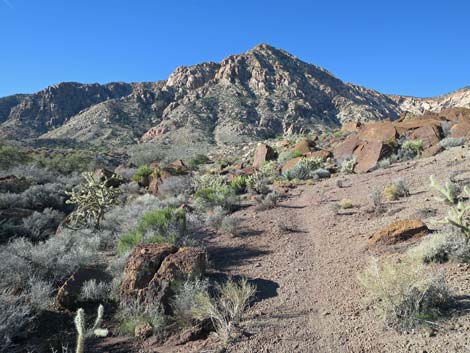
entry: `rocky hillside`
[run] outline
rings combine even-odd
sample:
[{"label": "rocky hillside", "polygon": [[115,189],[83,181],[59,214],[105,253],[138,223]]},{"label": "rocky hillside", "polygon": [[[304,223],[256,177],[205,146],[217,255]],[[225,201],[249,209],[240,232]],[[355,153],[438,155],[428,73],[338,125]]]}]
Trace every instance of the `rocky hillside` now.
[{"label": "rocky hillside", "polygon": [[389,119],[395,119],[404,111],[419,112],[457,106],[470,106],[470,94],[468,89],[435,99],[421,99],[383,95],[373,90],[341,81],[324,69],[304,62],[288,53],[265,44],[262,44],[243,54],[230,56],[219,63],[204,63],[188,67],[178,67],[166,81],[151,83],[111,83],[106,85],[69,83],[58,84],[32,95],[7,97],[0,100],[0,138],[20,140],[33,138],[77,141],[93,145],[125,145],[140,142],[150,142],[158,144],[167,149],[177,146],[183,150],[206,150],[216,145],[235,144],[275,137],[282,134],[312,132],[338,127],[344,122]]}]

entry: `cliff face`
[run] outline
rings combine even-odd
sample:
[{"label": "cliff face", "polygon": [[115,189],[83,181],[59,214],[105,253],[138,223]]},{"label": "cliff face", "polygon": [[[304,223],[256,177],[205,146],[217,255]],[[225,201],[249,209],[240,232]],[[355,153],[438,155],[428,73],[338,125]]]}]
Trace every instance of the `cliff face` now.
[{"label": "cliff face", "polygon": [[470,90],[466,89],[436,99],[423,99],[385,95],[373,90],[341,81],[322,68],[303,62],[290,53],[262,44],[245,53],[230,56],[219,63],[204,63],[188,67],[178,67],[166,81],[150,83],[112,83],[105,85],[92,84],[62,83],[31,95],[13,96],[0,99],[0,137],[17,139],[40,138],[70,139],[96,145],[111,144],[130,144],[143,141],[183,147],[197,144],[210,145],[240,143],[272,137],[283,134],[319,131],[328,127],[339,127],[343,122],[389,119],[396,119],[404,110],[419,114],[426,110],[437,110],[455,106],[470,106]]}]

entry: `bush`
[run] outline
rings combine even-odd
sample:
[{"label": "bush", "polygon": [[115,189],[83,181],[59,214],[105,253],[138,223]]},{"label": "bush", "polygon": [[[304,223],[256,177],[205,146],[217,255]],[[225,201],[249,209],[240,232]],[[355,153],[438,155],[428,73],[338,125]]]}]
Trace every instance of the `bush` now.
[{"label": "bush", "polygon": [[464,145],[466,142],[466,138],[464,137],[458,138],[454,138],[448,137],[443,139],[439,142],[440,146],[446,149],[453,148],[451,147],[456,147]]},{"label": "bush", "polygon": [[200,165],[207,164],[210,160],[207,156],[202,154],[198,154],[187,162],[187,166],[191,168],[192,169],[197,169]]},{"label": "bush", "polygon": [[[314,179],[319,179],[319,171],[322,176],[326,173],[323,168],[323,162],[321,158],[303,158],[299,163],[292,168],[287,171],[283,174],[284,178],[288,180],[299,179],[299,180]],[[329,177],[329,173],[327,170],[326,172]]]},{"label": "bush", "polygon": [[13,338],[18,335],[23,328],[32,320],[34,314],[32,308],[27,302],[27,298],[23,295],[16,296],[5,290],[0,293],[0,351],[7,352],[7,349],[11,346]]},{"label": "bush", "polygon": [[423,149],[423,142],[420,140],[405,140],[401,146],[401,147],[403,151],[412,153],[415,156],[419,156],[421,152]]},{"label": "bush", "polygon": [[303,155],[304,154],[300,151],[296,150],[292,152],[291,155],[291,159],[294,158],[302,157]]},{"label": "bush", "polygon": [[197,298],[206,294],[208,290],[208,280],[203,280],[195,279],[186,281],[182,285],[175,289],[176,293],[172,299],[171,304],[173,312],[173,318],[178,325],[180,327],[184,328],[192,326],[195,322],[193,311],[196,307],[196,298]]},{"label": "bush", "polygon": [[259,171],[258,171],[246,178],[246,184],[247,188],[250,193],[263,194],[267,194],[270,190],[269,185],[268,187],[269,182],[268,178],[263,174]]},{"label": "bush", "polygon": [[409,189],[407,185],[405,180],[402,178],[397,178],[391,185],[387,186],[384,190],[384,196],[390,201],[398,200],[398,199],[402,197],[406,197],[410,195]]},{"label": "bush", "polygon": [[142,216],[139,221],[136,228],[128,233],[121,236],[118,242],[118,252],[121,254],[129,251],[137,245],[143,243],[164,243],[181,244],[186,233],[186,213],[184,210],[171,207],[166,207],[166,208],[154,210],[147,213]]},{"label": "bush", "polygon": [[81,151],[69,151],[66,153],[56,153],[51,156],[35,156],[34,158],[36,163],[39,167],[44,168],[48,170],[55,171],[64,174],[70,174],[73,172],[82,172],[91,171],[96,169],[97,165],[95,161],[96,160],[95,156],[85,152]]},{"label": "bush", "polygon": [[201,291],[196,296],[194,306],[192,310],[193,317],[198,320],[210,319],[214,325],[217,335],[224,345],[228,343],[237,335],[237,326],[240,322],[243,314],[247,307],[250,299],[256,294],[256,287],[248,283],[247,279],[242,279],[237,283],[230,280],[221,286],[218,286],[217,295],[212,298],[207,291]]},{"label": "bush", "polygon": [[294,158],[294,154],[292,152],[288,151],[282,151],[278,156],[278,161],[280,165],[284,164],[288,161]]},{"label": "bush", "polygon": [[342,199],[339,203],[340,208],[343,209],[350,209],[354,207],[354,206],[351,200],[349,199]]},{"label": "bush", "polygon": [[274,191],[265,195],[261,195],[255,199],[257,203],[256,207],[254,208],[258,211],[261,211],[269,209],[276,207],[280,197],[275,191]]},{"label": "bush", "polygon": [[236,218],[228,216],[225,216],[222,221],[221,225],[221,229],[226,232],[234,236],[236,236],[239,234],[238,229],[238,225],[240,222],[240,220]]},{"label": "bush", "polygon": [[101,221],[104,216],[105,212],[109,210],[112,206],[117,205],[119,201],[120,189],[115,188],[108,186],[108,179],[101,181],[96,180],[92,173],[83,173],[84,181],[77,189],[66,193],[71,198],[65,202],[76,206],[76,208],[70,216],[69,221],[72,225],[82,225],[93,224],[96,229],[99,229]]},{"label": "bush", "polygon": [[388,259],[380,263],[376,259],[359,277],[360,282],[366,291],[368,301],[376,304],[379,311],[386,324],[395,328],[406,329],[413,327],[420,323],[435,319],[441,314],[441,310],[448,301],[449,293],[442,273],[435,273],[424,267],[423,263],[407,257],[399,261]]},{"label": "bush", "polygon": [[146,165],[141,165],[136,171],[132,178],[132,180],[133,180],[140,183],[151,175],[153,171],[150,167]]},{"label": "bush", "polygon": [[430,235],[422,240],[420,244],[414,247],[409,250],[409,255],[425,263],[430,263],[432,262],[441,263],[449,261],[462,262],[466,263],[470,261],[470,245],[461,234],[454,232],[438,232]]},{"label": "bush", "polygon": [[161,197],[176,197],[180,195],[186,195],[190,192],[192,185],[190,177],[186,176],[172,176],[167,178],[160,184],[158,188],[158,192]]},{"label": "bush", "polygon": [[163,313],[163,312],[158,304],[154,302],[150,303],[142,303],[135,301],[130,302],[121,302],[116,316],[119,322],[119,333],[127,335],[135,335],[135,329],[138,325],[148,323],[152,328],[154,335],[162,332],[166,326],[167,322],[166,318]]},{"label": "bush", "polygon": [[43,212],[35,212],[30,216],[23,219],[23,226],[28,237],[34,241],[43,240],[45,239],[54,233],[62,220],[64,219],[65,215],[58,211],[54,210],[50,208],[46,208]]},{"label": "bush", "polygon": [[[435,180],[432,175],[430,178],[431,182],[431,186],[435,189],[441,193],[441,197],[438,199],[451,205],[447,216],[442,222],[442,223],[451,225],[460,231],[460,232],[465,238],[467,242],[470,242],[470,203],[464,205],[463,201],[459,201],[456,205],[451,202],[455,202],[454,195],[452,188],[450,183],[447,183],[445,187],[440,186]],[[470,189],[469,185],[464,187],[464,192],[469,199],[470,197]]]},{"label": "bush", "polygon": [[242,194],[246,192],[247,186],[247,177],[243,175],[241,175],[233,178],[230,183],[230,187],[234,190],[236,194]]},{"label": "bush", "polygon": [[6,145],[0,144],[0,170],[4,170],[12,167],[19,164],[23,164],[27,163],[30,159],[26,154],[17,148],[13,146]]},{"label": "bush", "polygon": [[380,214],[385,213],[387,209],[383,202],[382,194],[380,190],[376,187],[375,186],[369,196],[370,199],[372,203],[372,211],[376,214]]},{"label": "bush", "polygon": [[194,198],[195,205],[198,209],[203,211],[209,209],[219,206],[226,210],[230,211],[234,209],[239,203],[239,198],[235,193],[233,189],[228,186],[220,186],[222,187],[210,188],[204,188],[199,190],[195,193]]},{"label": "bush", "polygon": [[227,185],[227,181],[225,177],[221,175],[213,174],[206,174],[202,175],[196,175],[193,180],[194,186],[194,187],[196,191],[204,189],[215,189],[223,187]]},{"label": "bush", "polygon": [[130,156],[130,162],[137,166],[147,165],[153,162],[162,161],[164,156],[161,148],[157,145],[150,143],[145,143],[141,144],[135,145],[131,147],[129,152]]},{"label": "bush", "polygon": [[354,168],[356,164],[356,159],[354,156],[353,158],[347,159],[346,159],[341,163],[340,172],[344,174],[351,174],[354,172]]},{"label": "bush", "polygon": [[110,298],[111,292],[112,287],[110,283],[101,282],[97,282],[94,278],[83,283],[80,294],[80,299],[84,301],[105,302]]}]

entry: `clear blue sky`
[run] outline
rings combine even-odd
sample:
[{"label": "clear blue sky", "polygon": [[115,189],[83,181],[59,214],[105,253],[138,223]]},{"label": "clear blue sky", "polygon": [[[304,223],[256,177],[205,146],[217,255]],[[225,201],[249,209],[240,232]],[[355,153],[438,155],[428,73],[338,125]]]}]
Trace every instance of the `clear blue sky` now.
[{"label": "clear blue sky", "polygon": [[284,49],[304,60],[324,67],[341,79],[376,89],[382,92],[421,96],[438,95],[470,84],[470,0],[407,0],[381,1],[339,0],[335,1],[279,0],[22,0],[0,0],[0,96],[23,92],[30,93],[62,81],[94,82],[127,81],[151,81],[165,79],[177,66],[194,64],[204,61],[219,61],[228,55],[243,52],[262,42]]}]

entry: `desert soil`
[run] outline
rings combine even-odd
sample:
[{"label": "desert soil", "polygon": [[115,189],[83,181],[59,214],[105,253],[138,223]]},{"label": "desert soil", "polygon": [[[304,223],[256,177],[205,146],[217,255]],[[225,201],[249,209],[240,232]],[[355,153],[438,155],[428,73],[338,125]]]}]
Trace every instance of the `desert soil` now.
[{"label": "desert soil", "polygon": [[[434,199],[435,193],[429,186],[429,176],[434,174],[441,183],[453,172],[461,172],[455,179],[468,183],[470,179],[470,151],[468,147],[452,149],[430,158],[395,164],[391,168],[378,170],[367,174],[335,177],[312,185],[305,185],[290,190],[288,198],[273,210],[256,211],[252,206],[236,212],[233,216],[240,219],[241,236],[235,237],[226,234],[212,238],[208,244],[210,264],[214,275],[245,276],[258,286],[257,299],[248,311],[243,325],[246,333],[243,338],[229,346],[226,351],[236,353],[382,352],[470,352],[470,278],[468,265],[450,263],[433,266],[445,271],[447,281],[455,300],[455,309],[449,311],[448,317],[436,323],[433,329],[424,327],[404,333],[385,328],[373,306],[368,306],[364,300],[364,293],[358,283],[357,276],[367,265],[371,257],[378,255],[376,250],[368,249],[367,240],[376,231],[393,221],[412,218],[422,219],[431,229],[440,228],[431,221],[447,213],[446,207]],[[398,177],[406,178],[412,195],[394,202],[387,202],[388,212],[379,216],[367,212],[371,204],[368,196],[374,187],[382,189]],[[142,348],[141,352],[209,352],[212,344],[200,342],[177,347]],[[351,199],[355,205],[354,209],[334,212],[331,206],[344,198]],[[381,249],[386,254],[395,251],[403,251],[413,243],[411,242],[397,249]],[[337,186],[337,179],[343,180],[343,188]]]}]

